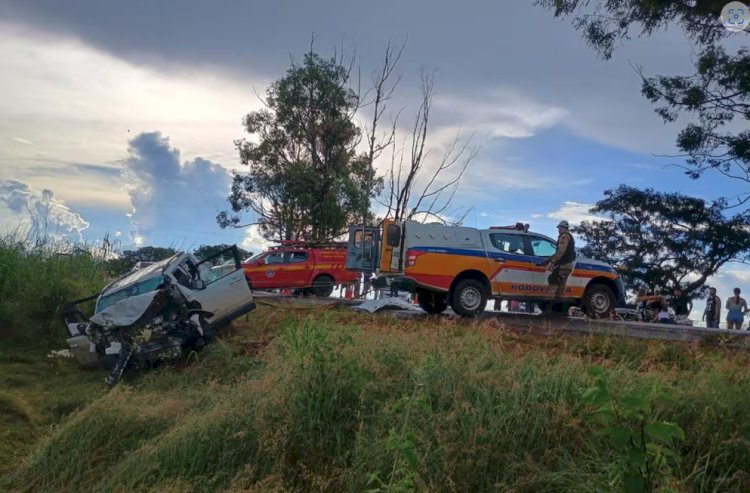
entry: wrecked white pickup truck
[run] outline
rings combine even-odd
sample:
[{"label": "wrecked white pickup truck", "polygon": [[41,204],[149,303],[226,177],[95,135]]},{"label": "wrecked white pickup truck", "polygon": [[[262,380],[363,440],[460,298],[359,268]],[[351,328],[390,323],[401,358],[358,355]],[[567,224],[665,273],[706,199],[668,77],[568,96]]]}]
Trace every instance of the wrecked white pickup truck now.
[{"label": "wrecked white pickup truck", "polygon": [[[63,316],[70,335],[67,341],[80,366],[114,367],[105,382],[110,386],[116,385],[126,368],[142,368],[159,361],[178,358],[187,351],[203,346],[213,338],[213,331],[256,308],[245,278],[236,246],[201,261],[189,253],[179,253],[167,259],[128,273],[112,282],[98,294],[65,304]],[[211,270],[211,266],[229,255],[234,259],[234,269]],[[77,306],[96,298],[94,315],[89,318]]]}]

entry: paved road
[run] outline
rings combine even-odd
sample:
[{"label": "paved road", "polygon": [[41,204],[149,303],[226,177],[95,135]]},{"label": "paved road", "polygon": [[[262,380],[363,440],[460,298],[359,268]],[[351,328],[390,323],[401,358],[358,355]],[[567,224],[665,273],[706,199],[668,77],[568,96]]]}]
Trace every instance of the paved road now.
[{"label": "paved road", "polygon": [[[725,329],[713,329],[676,325],[630,322],[623,322],[559,316],[546,316],[530,314],[486,311],[478,320],[500,319],[507,328],[520,332],[530,331],[547,333],[560,331],[590,335],[599,334],[636,338],[698,342],[715,345],[750,348],[750,331],[732,331]],[[303,298],[256,292],[254,296],[259,301],[266,300],[270,302],[301,301],[305,303],[327,305],[339,303],[355,307],[363,302],[358,300],[348,300],[336,298]],[[412,310],[402,310],[384,309],[375,313],[383,316],[412,317],[434,317],[418,309]],[[459,318],[449,310],[441,316]],[[467,323],[474,323],[474,320],[467,320]]]}]

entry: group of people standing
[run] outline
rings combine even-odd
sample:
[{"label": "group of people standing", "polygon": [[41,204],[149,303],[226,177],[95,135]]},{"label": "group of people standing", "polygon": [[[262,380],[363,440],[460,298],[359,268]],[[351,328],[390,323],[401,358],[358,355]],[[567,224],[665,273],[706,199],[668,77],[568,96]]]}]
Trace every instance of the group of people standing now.
[{"label": "group of people standing", "polygon": [[[725,305],[727,312],[726,320],[728,329],[741,330],[744,322],[744,315],[750,312],[746,300],[740,296],[742,291],[738,288],[734,288],[732,297],[728,298]],[[709,290],[709,295],[706,301],[706,306],[703,314],[703,318],[708,328],[718,328],[721,318],[721,299],[717,296],[716,289],[712,287]]]},{"label": "group of people standing", "polygon": [[[672,297],[667,298],[658,294],[646,295],[644,291],[640,292],[637,299],[640,311],[645,314],[645,309],[648,305],[655,313],[651,322],[668,323],[676,323],[687,318],[692,309],[692,302],[685,296],[681,289],[676,288]],[[745,299],[741,297],[741,292],[740,288],[734,288],[732,297],[728,298],[724,306],[727,311],[726,321],[728,329],[741,330],[744,322],[744,316],[750,311]],[[722,304],[715,287],[710,288],[702,318],[708,328],[718,328],[721,321]],[[669,310],[670,306],[674,314],[674,321]]]}]

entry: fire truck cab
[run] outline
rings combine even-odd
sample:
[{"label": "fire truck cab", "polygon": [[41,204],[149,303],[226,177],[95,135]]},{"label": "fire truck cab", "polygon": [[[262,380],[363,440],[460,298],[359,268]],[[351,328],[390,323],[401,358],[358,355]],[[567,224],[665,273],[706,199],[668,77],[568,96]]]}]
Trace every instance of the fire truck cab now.
[{"label": "fire truck cab", "polygon": [[252,290],[292,289],[300,293],[326,297],[331,295],[336,285],[355,283],[359,281],[360,273],[346,270],[345,266],[347,251],[347,243],[318,243],[299,241],[285,241],[247,260],[243,265],[246,279]]},{"label": "fire truck cab", "polygon": [[[377,287],[391,286],[417,293],[420,306],[429,313],[440,313],[450,306],[455,313],[469,317],[476,316],[484,310],[488,299],[513,300],[543,304],[550,302],[547,285],[548,273],[546,267],[539,265],[556,252],[556,241],[546,236],[528,231],[528,226],[520,224],[483,230],[467,227],[447,226],[435,223],[423,224],[412,221],[395,222],[386,219],[381,228],[356,226],[350,228],[347,261],[347,269],[376,272],[377,276],[373,284]],[[574,269],[566,284],[565,301],[581,307],[592,316],[600,317],[608,315],[624,298],[625,286],[619,274],[611,265],[579,256],[575,260]]]}]

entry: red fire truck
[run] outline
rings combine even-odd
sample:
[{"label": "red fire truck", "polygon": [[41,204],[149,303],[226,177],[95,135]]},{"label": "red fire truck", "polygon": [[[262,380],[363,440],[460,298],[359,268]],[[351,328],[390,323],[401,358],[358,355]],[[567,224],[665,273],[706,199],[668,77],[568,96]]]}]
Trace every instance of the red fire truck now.
[{"label": "red fire truck", "polygon": [[346,270],[347,243],[317,243],[298,241],[286,241],[277,246],[272,247],[268,250],[249,259],[243,264],[245,276],[252,290],[291,289],[300,294],[312,294],[323,297],[331,296],[335,285],[354,284],[359,281],[360,273]]}]

